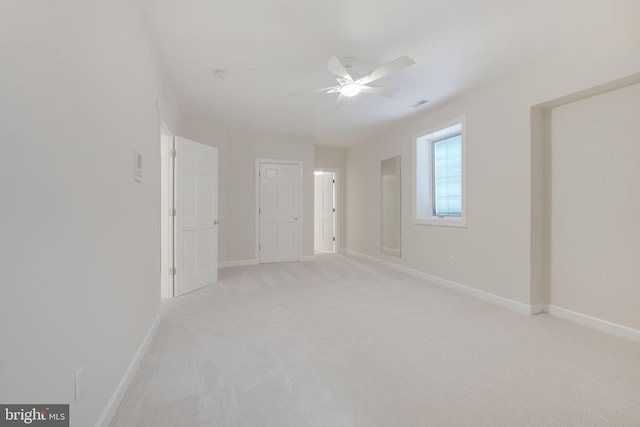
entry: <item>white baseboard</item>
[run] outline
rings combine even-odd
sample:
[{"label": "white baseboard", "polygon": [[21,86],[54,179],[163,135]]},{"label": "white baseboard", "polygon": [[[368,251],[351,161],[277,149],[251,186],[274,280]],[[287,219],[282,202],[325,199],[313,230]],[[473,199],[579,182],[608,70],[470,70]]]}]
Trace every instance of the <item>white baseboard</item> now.
[{"label": "white baseboard", "polygon": [[544,303],[538,303],[540,304],[535,304],[530,306],[531,308],[531,315],[539,314],[544,313],[548,313],[548,304]]},{"label": "white baseboard", "polygon": [[542,311],[534,312],[534,307],[539,308],[538,306],[532,306],[513,300],[467,286],[456,282],[406,267],[378,258],[347,249],[346,253],[357,257],[361,257],[388,267],[448,288],[453,289],[478,298],[527,315],[535,314]]},{"label": "white baseboard", "polygon": [[160,322],[160,316],[158,315],[151,326],[124,374],[121,380],[104,409],[100,417],[96,423],[96,427],[108,426],[111,422],[128,388],[143,357],[155,334]]},{"label": "white baseboard", "polygon": [[392,248],[383,246],[382,248],[381,246],[381,252],[388,255],[400,257],[401,256],[401,252],[400,249]]},{"label": "white baseboard", "polygon": [[554,316],[606,333],[628,339],[636,342],[640,342],[640,331],[629,327],[611,322],[573,311],[552,305],[548,305],[546,312]]},{"label": "white baseboard", "polygon": [[258,265],[259,263],[257,259],[249,259],[247,260],[243,260],[229,261],[219,262],[218,265],[219,268],[237,267],[242,266]]},{"label": "white baseboard", "polygon": [[484,300],[516,311],[525,314],[532,315],[541,313],[545,313],[606,333],[628,339],[636,342],[640,342],[640,330],[635,329],[608,321],[552,305],[542,303],[531,305],[525,304],[448,280],[393,263],[388,261],[348,249],[345,252],[356,257],[360,257],[431,282],[452,289],[457,290]]},{"label": "white baseboard", "polygon": [[[218,268],[224,268],[235,267],[246,266],[259,265],[259,261],[256,259],[246,259],[248,260],[225,261],[218,263]],[[311,256],[303,256],[300,258],[300,262],[314,261],[314,255]]]}]

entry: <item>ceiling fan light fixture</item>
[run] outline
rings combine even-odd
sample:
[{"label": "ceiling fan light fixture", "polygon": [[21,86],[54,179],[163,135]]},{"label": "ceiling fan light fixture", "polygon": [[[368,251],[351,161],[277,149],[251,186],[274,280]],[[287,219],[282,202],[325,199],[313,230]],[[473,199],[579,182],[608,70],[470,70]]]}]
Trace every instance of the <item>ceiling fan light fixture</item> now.
[{"label": "ceiling fan light fixture", "polygon": [[355,82],[351,82],[353,83],[347,83],[341,86],[340,89],[340,93],[345,96],[348,97],[352,97],[356,95],[361,92],[362,88],[362,84]]},{"label": "ceiling fan light fixture", "polygon": [[396,93],[398,89],[370,84],[398,71],[415,64],[414,60],[407,56],[402,56],[388,63],[382,65],[376,68],[368,74],[361,77],[358,73],[354,73],[352,69],[354,58],[344,58],[342,62],[334,56],[329,58],[327,67],[329,72],[336,78],[337,85],[304,91],[291,93],[291,95],[296,95],[304,93],[312,93],[323,92],[329,94],[340,93],[336,100],[336,104],[341,104],[347,98],[353,97],[362,92],[371,95],[377,95],[392,98]]}]

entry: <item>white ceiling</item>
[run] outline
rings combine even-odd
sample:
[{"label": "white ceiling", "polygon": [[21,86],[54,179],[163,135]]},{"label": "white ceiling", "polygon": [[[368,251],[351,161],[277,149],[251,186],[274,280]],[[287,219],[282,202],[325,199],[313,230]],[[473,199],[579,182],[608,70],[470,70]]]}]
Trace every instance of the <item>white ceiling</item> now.
[{"label": "white ceiling", "polygon": [[[625,5],[633,5],[637,0],[266,0],[142,0],[150,21],[167,77],[183,114],[285,134],[321,145],[345,146],[358,142],[407,117],[562,48],[615,22],[625,13]],[[398,88],[400,92],[392,99],[362,94],[350,99],[346,105],[334,109],[335,94],[309,94],[291,97],[290,92],[334,85],[335,81],[326,68],[330,56],[356,58],[355,70],[362,74],[402,55],[410,55],[417,64],[375,83]],[[220,80],[213,75],[216,69],[226,70],[228,77]],[[410,107],[421,99],[432,100],[421,108]]]}]

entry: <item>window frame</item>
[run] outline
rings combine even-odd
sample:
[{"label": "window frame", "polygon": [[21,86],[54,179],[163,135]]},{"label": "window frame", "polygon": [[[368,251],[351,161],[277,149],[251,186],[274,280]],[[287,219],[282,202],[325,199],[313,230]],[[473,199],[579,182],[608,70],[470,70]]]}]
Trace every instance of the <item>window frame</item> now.
[{"label": "window frame", "polygon": [[[429,128],[413,136],[413,207],[412,220],[413,224],[455,227],[467,227],[466,184],[466,143],[467,135],[466,116],[463,115]],[[446,139],[446,133],[427,139],[429,145],[423,151],[426,155],[426,168],[419,165],[420,160],[418,154],[419,150],[418,146],[425,143],[425,138],[456,125],[460,125],[461,145],[461,215],[450,215],[438,216],[434,214],[434,178],[433,155],[434,143]],[[426,202],[419,203],[420,196],[417,192],[426,185],[417,180],[422,179],[427,181],[426,186],[427,191]],[[418,216],[418,205],[427,206],[428,215]],[[418,176],[421,168],[423,172],[422,176]]]}]

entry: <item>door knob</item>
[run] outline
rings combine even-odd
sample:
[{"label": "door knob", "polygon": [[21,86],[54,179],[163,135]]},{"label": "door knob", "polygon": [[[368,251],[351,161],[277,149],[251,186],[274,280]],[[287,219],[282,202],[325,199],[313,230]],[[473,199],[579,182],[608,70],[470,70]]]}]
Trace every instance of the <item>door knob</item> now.
[{"label": "door knob", "polygon": [[213,222],[214,225],[218,225],[219,223],[219,222],[216,218]]}]

